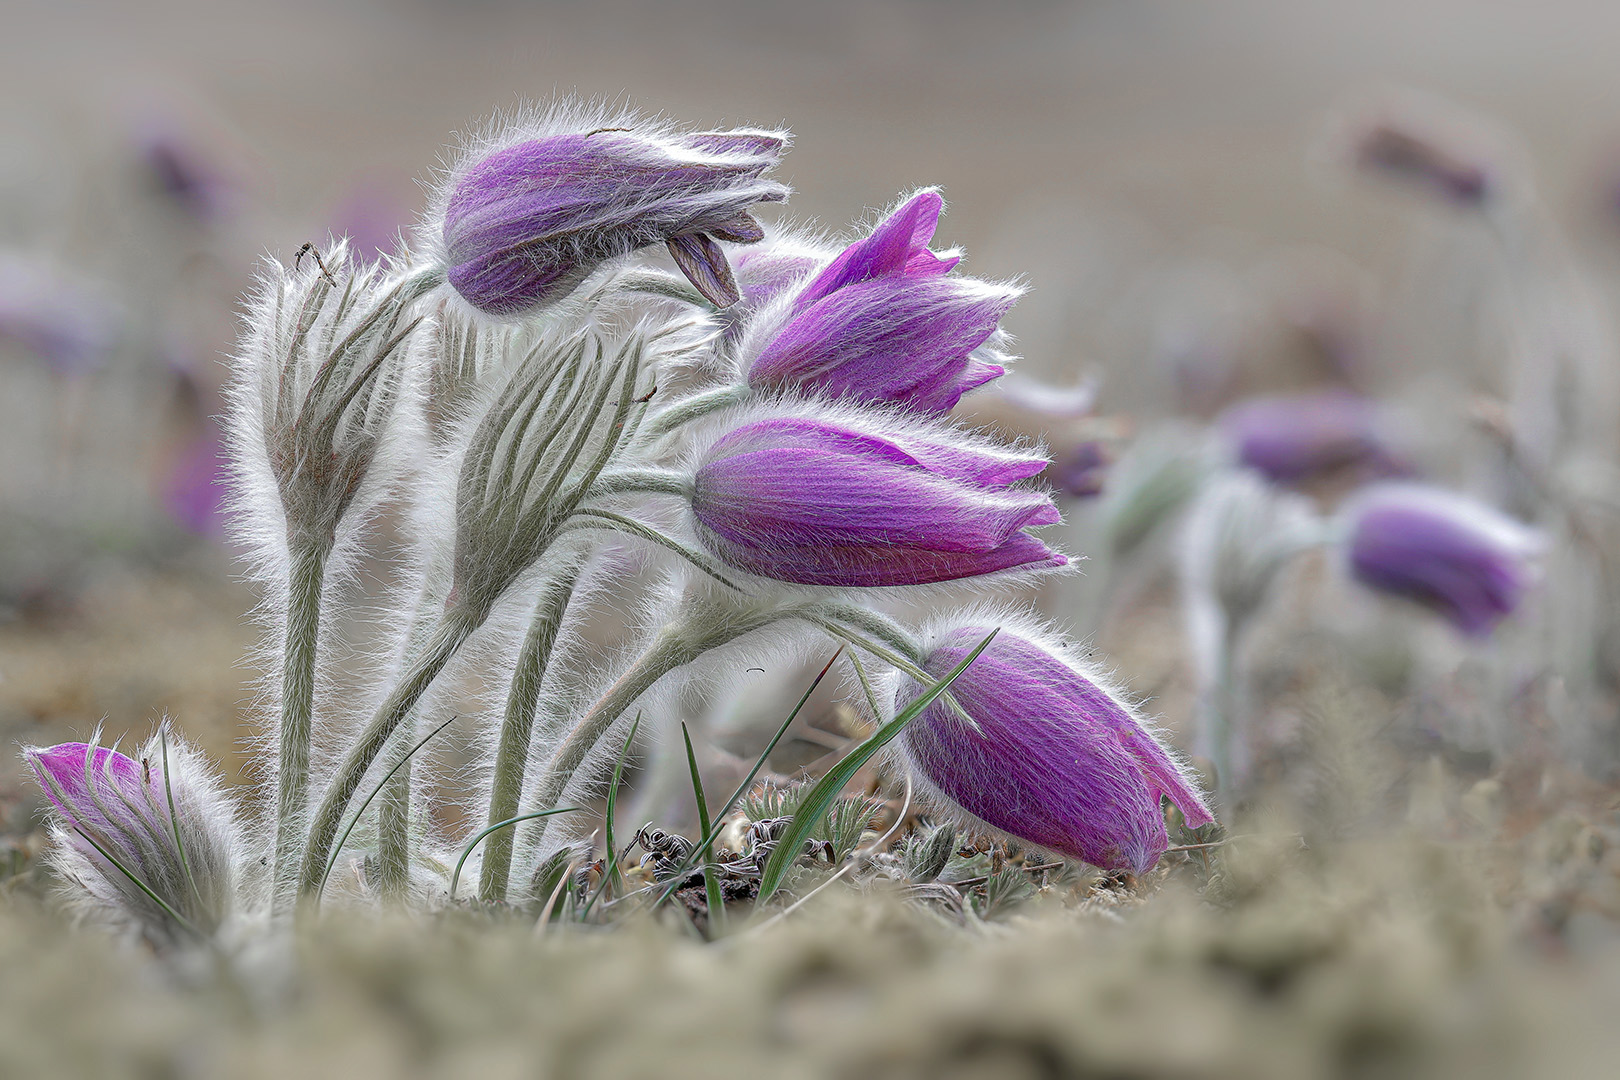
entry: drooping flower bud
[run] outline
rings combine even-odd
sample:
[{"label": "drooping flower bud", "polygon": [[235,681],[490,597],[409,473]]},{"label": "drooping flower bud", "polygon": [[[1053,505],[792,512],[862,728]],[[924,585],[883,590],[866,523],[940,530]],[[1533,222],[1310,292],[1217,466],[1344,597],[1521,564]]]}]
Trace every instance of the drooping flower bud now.
[{"label": "drooping flower bud", "polygon": [[1014,286],[949,275],[960,258],[952,253],[937,254],[928,248],[944,204],[937,191],[923,191],[907,199],[864,239],[850,245],[804,283],[779,318],[761,327],[744,347],[749,385],[766,390],[797,388],[822,397],[897,403],[928,414],[950,411],[964,393],[1002,374],[1003,368],[977,354],[997,332],[999,322],[1023,291]]},{"label": "drooping flower bud", "polygon": [[442,238],[449,282],[471,305],[491,315],[510,316],[564,297],[604,262],[662,242],[695,287],[719,308],[739,299],[731,269],[717,242],[753,243],[764,235],[748,211],[758,203],[785,200],[789,189],[763,175],[777,164],[787,140],[786,133],[745,129],[684,134],[633,121],[581,128],[562,117],[517,127],[469,157],[452,172],[442,206]]},{"label": "drooping flower bud", "polygon": [[[1164,852],[1169,841],[1160,799],[1167,796],[1193,828],[1214,820],[1192,780],[1133,710],[1091,676],[1044,642],[1004,629],[949,688],[961,712],[938,699],[904,730],[901,741],[912,771],[935,801],[1028,843],[1108,869],[1146,873]],[[941,635],[922,665],[935,678],[949,674],[993,628],[988,625],[958,626]],[[921,685],[908,679],[895,705],[901,709],[923,691]]]},{"label": "drooping flower bud", "polygon": [[1358,466],[1384,476],[1401,470],[1384,437],[1382,418],[1376,403],[1347,390],[1325,390],[1298,394],[1256,398],[1236,404],[1221,417],[1221,426],[1239,461],[1277,483],[1292,484],[1340,469]]},{"label": "drooping flower bud", "polygon": [[704,545],[732,566],[776,580],[808,585],[885,586],[940,582],[1009,569],[1061,566],[1068,561],[1023,530],[1061,519],[1049,496],[1010,485],[1039,473],[1047,463],[1042,457],[1003,450],[960,438],[947,442],[932,429],[903,430],[899,435],[883,435],[816,418],[780,416],[752,422],[720,438],[703,456],[695,475],[692,503]]},{"label": "drooping flower bud", "polygon": [[82,884],[94,906],[113,919],[134,921],[153,940],[167,943],[187,928],[207,936],[217,929],[233,908],[235,881],[234,860],[238,846],[234,815],[214,773],[200,753],[165,732],[149,740],[135,758],[91,742],[25,748],[23,754],[56,812],[54,855],[68,880]]},{"label": "drooping flower bud", "polygon": [[1517,608],[1536,575],[1535,557],[1545,545],[1539,533],[1472,499],[1440,489],[1412,483],[1389,483],[1372,486],[1343,509],[1349,522],[1348,557],[1353,578],[1379,591],[1412,599],[1433,609],[1465,634],[1482,638]]}]

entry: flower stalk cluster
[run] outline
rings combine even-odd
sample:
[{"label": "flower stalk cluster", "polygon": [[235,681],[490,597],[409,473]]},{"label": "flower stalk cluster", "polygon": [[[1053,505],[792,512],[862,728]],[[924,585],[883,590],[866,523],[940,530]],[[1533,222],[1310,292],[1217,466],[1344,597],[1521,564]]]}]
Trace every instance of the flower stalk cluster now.
[{"label": "flower stalk cluster", "polygon": [[[1109,869],[1147,870],[1164,850],[1163,794],[1193,823],[1209,816],[1186,772],[1122,698],[1030,630],[975,659],[954,696],[938,685],[997,623],[967,614],[930,639],[887,613],[892,598],[927,599],[945,585],[982,589],[1059,570],[1068,560],[1036,534],[1061,518],[1040,476],[1046,454],[955,425],[947,414],[962,396],[1000,376],[1009,359],[1000,323],[1021,290],[957,273],[959,254],[930,247],[945,204],[932,189],[905,197],[871,229],[842,246],[761,226],[752,213],[788,194],[769,174],[787,145],[786,134],[753,129],[701,132],[567,108],[523,118],[469,147],[445,175],[415,247],[384,267],[363,263],[338,243],[293,267],[271,264],[247,310],[229,425],[242,532],[267,588],[278,669],[259,845],[235,840],[233,813],[190,774],[165,809],[134,759],[73,746],[30,752],[73,854],[100,874],[93,896],[154,930],[185,926],[207,938],[234,909],[313,915],[329,890],[349,902],[440,906],[470,858],[483,903],[548,902],[524,890],[558,887],[557,853],[580,832],[565,803],[587,797],[637,733],[675,726],[667,689],[698,666],[723,677],[750,642],[794,649],[835,639],[878,719],[934,692],[901,756],[946,814]],[[369,523],[394,510],[406,524],[407,584],[393,598],[399,659],[379,666],[368,714],[355,719],[326,687]],[[460,721],[482,755],[471,781],[425,769],[420,751],[450,722],[435,695],[462,675],[505,691],[499,706]],[[602,604],[624,616],[629,641],[606,658],[578,645]],[[468,836],[435,832],[432,801],[460,781]],[[627,546],[643,571],[604,581]],[[891,669],[904,688],[884,698],[870,667]],[[685,280],[645,260],[662,244]],[[145,892],[114,877],[116,855]],[[522,642],[492,671],[500,641]]]}]

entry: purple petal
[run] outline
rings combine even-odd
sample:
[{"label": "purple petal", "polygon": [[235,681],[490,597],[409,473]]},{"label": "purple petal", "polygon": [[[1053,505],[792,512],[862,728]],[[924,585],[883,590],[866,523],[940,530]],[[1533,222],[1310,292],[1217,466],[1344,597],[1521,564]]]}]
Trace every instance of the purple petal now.
[{"label": "purple petal", "polygon": [[875,228],[870,236],[849,246],[806,286],[796,301],[795,310],[800,311],[838,289],[882,275],[913,271],[924,274],[943,274],[955,265],[955,259],[942,260],[927,250],[943,208],[943,199],[937,192],[925,191],[911,198]]},{"label": "purple petal", "polygon": [[740,298],[737,286],[724,252],[715,241],[703,234],[689,234],[671,238],[666,244],[677,265],[698,291],[716,307],[723,308],[736,303]]},{"label": "purple petal", "polygon": [[[1160,791],[1167,793],[1191,823],[1210,820],[1206,805],[1160,745],[1110,694],[1039,645],[1004,630],[952,686],[951,694],[977,725],[976,731],[944,704],[935,702],[904,733],[913,763],[942,794],[985,822],[1034,844],[1106,868],[1147,872],[1169,843],[1159,801]],[[925,669],[941,677],[962,660],[990,631],[989,626],[958,629],[926,659]],[[913,682],[900,707],[922,690]]]}]

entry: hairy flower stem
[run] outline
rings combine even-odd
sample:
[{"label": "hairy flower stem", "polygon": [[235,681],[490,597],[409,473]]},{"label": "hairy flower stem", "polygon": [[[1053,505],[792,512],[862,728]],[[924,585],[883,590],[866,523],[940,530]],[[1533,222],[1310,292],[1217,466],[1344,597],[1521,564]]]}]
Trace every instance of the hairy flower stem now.
[{"label": "hairy flower stem", "polygon": [[1235,658],[1241,627],[1227,619],[1219,637],[1218,653],[1212,658],[1212,671],[1209,685],[1205,689],[1205,728],[1209,733],[1209,752],[1216,774],[1216,802],[1220,812],[1229,812],[1236,787],[1235,769],[1239,768],[1239,752],[1235,727],[1238,721],[1238,688],[1236,684]]},{"label": "hairy flower stem", "polygon": [[722,387],[701,392],[673,405],[652,417],[646,426],[646,434],[652,438],[661,437],[688,423],[695,421],[727,407],[749,400],[752,392],[746,385]]},{"label": "hairy flower stem", "polygon": [[475,611],[459,606],[448,609],[438,622],[423,649],[342,760],[330,788],[314,816],[298,879],[300,909],[313,909],[318,903],[318,894],[343,815],[365,775],[399,725],[463,643],[487,618],[487,610]]},{"label": "hairy flower stem", "polygon": [[[378,889],[384,900],[395,905],[403,904],[408,889],[410,853],[411,754],[416,724],[413,716],[408,713],[395,737],[384,751],[384,773],[390,775],[378,798]],[[430,585],[435,576],[430,573],[426,579],[407,641],[403,662],[408,665],[421,655],[431,633],[434,611],[442,609],[442,595]]]},{"label": "hairy flower stem", "polygon": [[[664,628],[642,656],[592,705],[548,761],[533,800],[533,810],[554,809],[576,770],[622,715],[662,677],[709,652],[754,631],[784,619],[803,617],[809,609],[808,604],[727,614],[726,618],[710,620],[694,619]],[[550,819],[543,819],[540,840]]]},{"label": "hairy flower stem", "polygon": [[[530,625],[515,666],[496,753],[487,825],[492,827],[518,815],[541,684],[577,577],[577,570],[546,592]],[[512,829],[501,829],[491,833],[486,843],[480,878],[480,898],[488,903],[506,900],[513,849],[514,835]]]},{"label": "hairy flower stem", "polygon": [[286,634],[283,662],[280,720],[276,833],[273,874],[274,889],[273,910],[282,908],[285,900],[281,886],[295,859],[302,836],[301,825],[306,808],[312,731],[316,653],[325,565],[331,545],[317,541],[296,543],[292,547]]}]

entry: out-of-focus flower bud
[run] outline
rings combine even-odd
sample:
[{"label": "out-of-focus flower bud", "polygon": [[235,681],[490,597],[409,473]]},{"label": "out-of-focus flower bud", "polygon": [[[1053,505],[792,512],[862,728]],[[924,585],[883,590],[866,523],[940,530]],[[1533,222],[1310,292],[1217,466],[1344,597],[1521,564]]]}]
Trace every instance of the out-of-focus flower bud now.
[{"label": "out-of-focus flower bud", "polygon": [[1279,484],[1297,483],[1339,469],[1358,466],[1383,476],[1402,471],[1384,436],[1382,416],[1376,402],[1346,390],[1331,389],[1298,394],[1254,398],[1235,405],[1224,413],[1219,423],[1239,462]]},{"label": "out-of-focus flower bud", "polygon": [[1419,484],[1390,483],[1371,486],[1343,509],[1349,525],[1348,556],[1352,576],[1372,589],[1417,601],[1439,613],[1466,635],[1482,637],[1517,608],[1536,574],[1535,557],[1545,546],[1539,533],[1478,502],[1455,493]]}]

